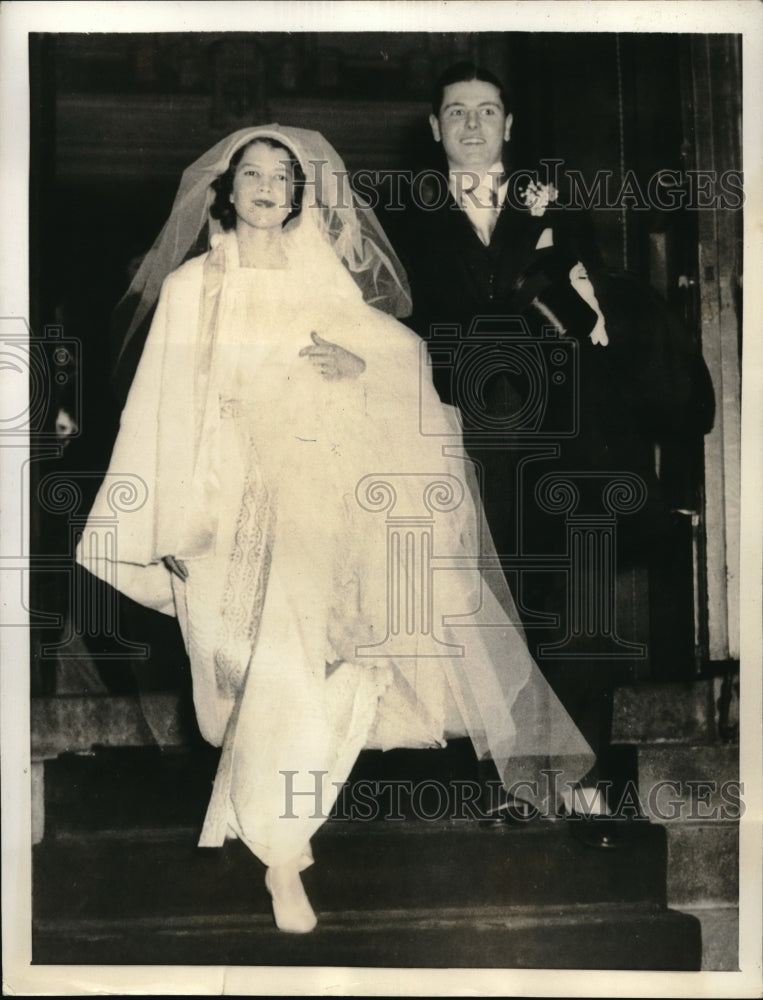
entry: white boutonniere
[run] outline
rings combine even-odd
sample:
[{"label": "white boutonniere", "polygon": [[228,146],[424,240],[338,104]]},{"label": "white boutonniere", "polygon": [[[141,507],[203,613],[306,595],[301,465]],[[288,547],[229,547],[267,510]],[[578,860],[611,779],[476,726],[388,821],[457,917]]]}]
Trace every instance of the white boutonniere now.
[{"label": "white boutonniere", "polygon": [[539,217],[544,215],[549,204],[555,202],[558,196],[558,192],[553,184],[545,184],[538,182],[530,181],[522,194],[525,206],[529,209],[532,216]]}]

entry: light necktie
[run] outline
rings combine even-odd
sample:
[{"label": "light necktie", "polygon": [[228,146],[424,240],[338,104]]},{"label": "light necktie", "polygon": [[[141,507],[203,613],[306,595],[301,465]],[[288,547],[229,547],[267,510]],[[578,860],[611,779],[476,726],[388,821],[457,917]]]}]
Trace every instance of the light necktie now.
[{"label": "light necktie", "polygon": [[476,186],[470,189],[464,184],[460,197],[460,203],[482,243],[487,246],[490,242],[497,220],[500,209],[498,194],[500,178],[491,172],[484,175]]}]

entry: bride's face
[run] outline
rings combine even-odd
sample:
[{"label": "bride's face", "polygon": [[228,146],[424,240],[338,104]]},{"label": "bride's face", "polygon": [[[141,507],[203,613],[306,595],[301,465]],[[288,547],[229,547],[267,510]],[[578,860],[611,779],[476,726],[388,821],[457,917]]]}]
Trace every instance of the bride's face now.
[{"label": "bride's face", "polygon": [[233,181],[233,188],[230,198],[237,215],[237,227],[244,225],[257,229],[279,229],[292,209],[293,169],[285,151],[260,142],[255,142],[246,148],[236,169]]}]

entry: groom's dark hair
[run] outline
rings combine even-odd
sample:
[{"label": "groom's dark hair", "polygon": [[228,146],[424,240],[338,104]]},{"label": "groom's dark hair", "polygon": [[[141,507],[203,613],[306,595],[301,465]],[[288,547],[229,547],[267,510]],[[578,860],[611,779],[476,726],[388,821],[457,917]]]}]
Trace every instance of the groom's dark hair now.
[{"label": "groom's dark hair", "polygon": [[489,83],[497,88],[506,114],[511,110],[508,90],[497,76],[490,71],[469,61],[462,61],[448,67],[441,75],[436,82],[432,93],[432,110],[435,117],[439,116],[445,88],[451,84],[478,80]]}]

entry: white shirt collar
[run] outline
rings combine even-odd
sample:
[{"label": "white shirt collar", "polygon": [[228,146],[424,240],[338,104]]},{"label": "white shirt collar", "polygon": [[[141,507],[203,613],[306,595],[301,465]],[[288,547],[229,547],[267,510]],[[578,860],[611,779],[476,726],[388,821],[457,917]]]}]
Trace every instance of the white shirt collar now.
[{"label": "white shirt collar", "polygon": [[[493,189],[495,179],[505,173],[503,164],[497,160],[487,171],[449,170],[449,188],[456,201],[460,202],[460,196],[466,191],[470,191],[474,189],[489,191]],[[500,184],[498,191],[498,204],[502,205],[505,200],[508,184],[508,178]],[[473,180],[475,173],[479,178],[478,183],[473,185]]]}]

